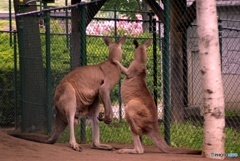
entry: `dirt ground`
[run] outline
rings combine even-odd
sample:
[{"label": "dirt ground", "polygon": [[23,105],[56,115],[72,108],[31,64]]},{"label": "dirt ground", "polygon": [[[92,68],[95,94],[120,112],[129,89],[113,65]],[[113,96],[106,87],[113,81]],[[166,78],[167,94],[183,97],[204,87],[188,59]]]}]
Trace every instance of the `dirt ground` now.
[{"label": "dirt ground", "polygon": [[[160,153],[155,146],[145,146],[145,154],[118,154],[113,151],[108,151],[91,149],[91,144],[82,144],[83,152],[77,152],[72,150],[67,143],[58,143],[51,145],[37,143],[16,138],[7,135],[5,131],[0,130],[0,161],[153,161],[157,160],[166,161],[187,161],[185,160],[194,161],[210,161],[215,159],[202,158],[201,156],[187,155],[173,155]],[[120,144],[110,144],[117,148],[121,148],[126,147],[126,145]],[[240,160],[239,158],[232,159],[227,157],[225,160]],[[127,145],[128,147],[132,147],[132,145]]]}]

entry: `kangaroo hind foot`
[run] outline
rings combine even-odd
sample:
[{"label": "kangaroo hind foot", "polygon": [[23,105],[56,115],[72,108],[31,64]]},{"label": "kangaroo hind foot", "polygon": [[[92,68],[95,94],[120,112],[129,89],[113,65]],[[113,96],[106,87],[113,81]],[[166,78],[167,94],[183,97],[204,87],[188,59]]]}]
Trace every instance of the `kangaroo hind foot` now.
[{"label": "kangaroo hind foot", "polygon": [[134,141],[134,148],[132,149],[125,148],[123,149],[117,150],[116,153],[123,154],[142,154],[144,153],[144,149],[141,142],[140,136],[133,133],[132,132],[132,136]]}]

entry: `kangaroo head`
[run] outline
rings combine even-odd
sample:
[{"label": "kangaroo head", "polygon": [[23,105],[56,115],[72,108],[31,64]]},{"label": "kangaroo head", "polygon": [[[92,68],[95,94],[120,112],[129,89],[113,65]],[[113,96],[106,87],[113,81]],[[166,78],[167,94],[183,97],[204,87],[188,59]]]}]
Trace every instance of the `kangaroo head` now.
[{"label": "kangaroo head", "polygon": [[140,62],[140,63],[144,63],[145,65],[147,57],[146,48],[150,46],[152,42],[152,39],[149,39],[146,41],[141,45],[139,45],[138,41],[135,39],[134,38],[133,44],[135,45],[134,60]]},{"label": "kangaroo head", "polygon": [[125,42],[126,38],[126,36],[121,37],[117,42],[112,42],[111,39],[107,38],[104,38],[105,45],[106,44],[109,48],[109,60],[115,59],[120,61],[120,60],[122,56],[122,49],[121,47],[124,42]]}]

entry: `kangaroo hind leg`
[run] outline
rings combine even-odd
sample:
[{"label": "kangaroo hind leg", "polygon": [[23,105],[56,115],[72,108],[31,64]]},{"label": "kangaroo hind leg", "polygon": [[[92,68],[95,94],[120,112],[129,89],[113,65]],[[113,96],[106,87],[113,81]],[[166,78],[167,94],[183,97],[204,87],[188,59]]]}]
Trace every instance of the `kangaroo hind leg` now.
[{"label": "kangaroo hind leg", "polygon": [[142,129],[143,131],[141,124],[142,124],[141,119],[143,117],[141,117],[136,114],[139,109],[142,109],[141,106],[138,105],[138,101],[136,100],[135,100],[128,102],[128,103],[125,108],[125,116],[127,121],[131,128],[132,135],[134,143],[134,149],[121,149],[116,152],[121,153],[138,154],[144,153],[144,149],[142,145],[141,138],[140,140],[140,135],[144,134],[142,133]]},{"label": "kangaroo hind leg", "polygon": [[74,131],[74,126],[77,121],[75,117],[77,108],[76,95],[75,90],[71,84],[67,82],[66,82],[62,84],[58,88],[55,95],[55,105],[57,109],[57,110],[68,123],[70,130],[70,138],[69,142],[71,147],[75,150],[78,151],[82,151],[82,149],[79,144],[77,144]]},{"label": "kangaroo hind leg", "polygon": [[100,143],[99,121],[97,117],[98,117],[99,111],[99,98],[96,98],[94,102],[89,109],[89,114],[88,114],[91,121],[92,135],[92,148],[95,149],[107,150],[111,150],[114,148],[111,145],[103,144]]}]

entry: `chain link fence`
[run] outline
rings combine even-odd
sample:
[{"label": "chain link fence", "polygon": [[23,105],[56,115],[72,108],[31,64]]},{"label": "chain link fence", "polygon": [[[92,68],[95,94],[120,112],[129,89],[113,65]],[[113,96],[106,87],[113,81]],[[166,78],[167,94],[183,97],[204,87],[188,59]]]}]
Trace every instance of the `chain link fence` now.
[{"label": "chain link fence", "polygon": [[[12,33],[8,31],[0,31],[0,43],[1,45],[0,54],[0,99],[1,103],[0,108],[0,127],[4,127],[15,126],[16,120],[17,106],[17,93],[16,88],[19,84],[17,81],[17,76],[18,78],[17,71],[17,53],[16,36],[16,32]],[[13,35],[12,40],[9,35]]]},{"label": "chain link fence", "polygon": [[[171,91],[175,90],[179,92],[171,94],[171,108],[174,108],[171,112],[175,113],[173,117],[178,116],[174,119],[178,122],[183,118],[192,124],[195,129],[203,126],[203,103],[199,55],[196,16],[196,4],[194,0],[190,0],[186,3],[182,2],[173,2],[172,5],[171,15],[172,23],[171,21],[172,34],[175,40],[171,43],[172,47],[171,56],[171,78],[177,80],[172,80]],[[222,75],[224,88],[225,102],[225,108],[226,126],[225,130],[226,136],[226,152],[239,152],[239,141],[240,119],[240,102],[239,95],[240,89],[239,89],[240,49],[239,43],[240,29],[239,27],[240,23],[239,13],[240,14],[240,1],[233,1],[217,0],[217,5],[219,32],[219,38],[222,67]],[[180,136],[188,134],[187,131],[182,131]],[[183,117],[179,117],[179,114],[184,111]],[[183,105],[180,108],[179,105]],[[202,130],[200,132],[202,136]],[[199,134],[194,135],[198,136]],[[194,140],[194,144],[196,140]]]},{"label": "chain link fence", "polygon": [[[81,62],[75,60],[80,58],[75,56],[71,53],[75,53],[76,48],[78,52],[84,48],[78,44],[74,44],[78,40],[78,36],[84,37],[85,30],[81,30],[76,39],[76,27],[72,25],[73,15],[69,12],[77,7],[80,10],[73,14],[83,13],[80,6],[75,6],[65,7],[54,9],[46,9],[41,12],[34,12],[19,14],[18,17],[20,34],[19,32],[20,69],[21,83],[20,92],[22,97],[20,102],[21,110],[21,127],[23,131],[50,131],[52,119],[51,117],[53,104],[52,99],[57,85],[64,75],[76,66],[76,62],[80,65],[93,65],[105,61],[108,57],[108,49],[103,40],[103,37],[108,37],[115,40],[124,35],[129,36],[123,47],[123,53],[122,63],[127,67],[133,59],[134,46],[132,43],[136,37],[142,44],[147,38],[154,38],[154,45],[149,48],[149,57],[147,65],[149,76],[146,81],[154,95],[156,103],[159,102],[159,117],[162,117],[161,90],[161,66],[156,64],[160,62],[161,51],[160,53],[160,37],[157,37],[159,22],[157,22],[152,12],[148,12],[142,13],[149,15],[149,20],[142,20],[141,13],[131,20],[127,19],[127,17],[119,13],[115,10],[104,10],[99,12],[88,25],[86,29],[86,49],[86,55],[80,55]],[[120,83],[111,91],[111,98],[113,106],[114,116],[116,122],[122,121],[124,117],[124,110],[121,104],[119,88]],[[145,32],[143,32],[142,26],[143,22],[148,24]],[[85,3],[84,7],[88,9],[92,7]],[[137,28],[140,31],[133,33],[132,31]],[[38,27],[39,31],[29,29]],[[104,128],[112,128],[104,125]],[[81,22],[80,28],[84,27]],[[81,56],[87,56],[83,59]],[[102,137],[106,139],[111,137]],[[120,141],[124,142],[125,138]],[[91,14],[92,11],[87,10]],[[129,138],[129,135],[124,136]],[[39,82],[44,81],[44,83]]]},{"label": "chain link fence", "polygon": [[[72,54],[75,50],[85,49],[84,64],[90,65],[100,63],[108,58],[108,50],[102,39],[105,35],[113,40],[126,34],[127,39],[123,46],[122,64],[127,67],[133,59],[134,46],[131,41],[136,38],[141,43],[150,37],[154,40],[153,45],[148,48],[147,77],[147,84],[155,99],[158,109],[159,124],[161,132],[172,146],[201,149],[203,137],[203,100],[201,90],[200,68],[199,64],[195,5],[195,1],[187,1],[176,1],[171,4],[168,16],[158,17],[152,13],[166,13],[163,9],[167,7],[163,3],[149,4],[153,11],[131,10],[120,10],[118,5],[128,5],[117,3],[113,4],[106,2],[100,11],[98,6],[84,4],[87,18],[84,23],[78,16],[77,22],[80,27],[80,37],[85,35],[86,47],[74,44],[75,29],[73,24],[75,20],[72,14],[74,6],[50,9],[19,15],[23,28],[18,28],[19,53],[23,52],[29,54],[16,57],[18,69],[14,69],[14,55],[16,46],[10,46],[9,32],[0,32],[1,43],[0,56],[4,58],[0,68],[0,97],[1,101],[0,112],[0,123],[1,127],[16,125],[27,131],[50,131],[53,113],[55,112],[53,106],[53,97],[56,85],[76,65],[75,58]],[[240,153],[240,114],[239,61],[240,41],[239,27],[240,4],[236,1],[217,0],[217,4],[219,23],[219,36],[226,107],[226,152]],[[114,120],[110,125],[100,124],[101,142],[110,143],[132,143],[130,129],[124,119],[124,110],[122,106],[119,89],[122,80],[111,92],[111,98],[114,115]],[[76,129],[79,142],[91,142],[91,133],[90,126],[86,120],[85,140],[80,140],[80,126]],[[164,102],[167,97],[170,104],[170,112],[164,108]],[[60,137],[60,141],[68,141],[68,130]],[[143,137],[144,144],[151,145],[152,143],[148,138]],[[162,9],[155,12],[153,5],[157,5]],[[77,14],[83,13],[78,5]],[[86,31],[81,24],[87,23]],[[166,41],[169,32],[170,42]],[[33,80],[35,82],[34,87],[30,85]],[[31,49],[25,45],[31,43]],[[9,49],[5,55],[3,49]],[[7,55],[11,55],[11,59],[6,59]],[[167,20],[170,15],[169,26]],[[24,30],[31,27],[31,31]],[[165,74],[168,69],[170,74]],[[110,10],[108,5],[113,6]],[[10,69],[6,68],[10,64]],[[169,90],[165,87],[169,85]]]}]

